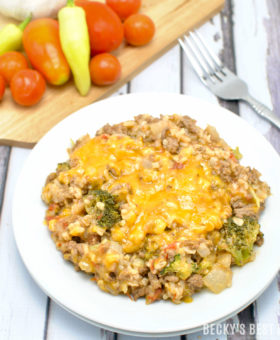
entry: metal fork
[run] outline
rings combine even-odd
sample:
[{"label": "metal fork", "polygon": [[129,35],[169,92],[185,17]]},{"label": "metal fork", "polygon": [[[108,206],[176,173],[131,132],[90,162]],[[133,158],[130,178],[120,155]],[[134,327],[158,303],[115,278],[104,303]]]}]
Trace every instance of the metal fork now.
[{"label": "metal fork", "polygon": [[254,98],[249,94],[247,84],[224,66],[220,60],[207,46],[201,35],[197,32],[190,32],[189,36],[185,36],[177,40],[186,54],[192,66],[202,82],[218,97],[225,100],[241,100],[249,104],[254,110],[258,114],[272,123],[278,128],[280,129],[280,120],[270,109]]}]

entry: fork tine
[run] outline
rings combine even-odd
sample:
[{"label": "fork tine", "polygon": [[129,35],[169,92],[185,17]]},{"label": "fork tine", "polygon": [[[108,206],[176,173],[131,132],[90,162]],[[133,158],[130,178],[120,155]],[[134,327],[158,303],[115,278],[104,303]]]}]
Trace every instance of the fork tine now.
[{"label": "fork tine", "polygon": [[212,71],[213,73],[218,70],[214,61],[209,55],[208,51],[206,50],[205,45],[203,45],[195,33],[196,32],[190,32],[189,34],[196,46],[200,53],[201,53],[202,57],[208,65],[209,67]]},{"label": "fork tine", "polygon": [[208,53],[207,49],[201,44],[199,40],[195,35],[194,33],[190,32],[190,36],[189,41],[189,43],[191,38],[192,40],[192,48],[195,49],[194,53],[195,53],[197,57],[201,62],[202,60],[204,64],[208,69],[208,71],[212,77],[212,79],[223,81],[222,75],[223,77],[223,75],[222,71],[220,67],[216,67],[214,60],[212,60]]},{"label": "fork tine", "polygon": [[178,41],[180,45],[185,53],[187,55],[188,59],[192,65],[193,68],[201,80],[205,83],[205,79],[206,79],[204,70],[203,69],[191,52],[189,50],[187,46],[180,37],[178,40]]},{"label": "fork tine", "polygon": [[191,35],[194,40],[199,44],[204,57],[208,62],[212,64],[215,70],[220,71],[224,68],[222,67],[224,67],[221,61],[213,51],[207,45],[204,39],[201,34],[197,31],[193,31],[195,32],[190,32]]},{"label": "fork tine", "polygon": [[208,64],[204,59],[201,53],[199,48],[196,44],[194,40],[193,40],[188,36],[185,35],[184,38],[185,43],[186,43],[193,54],[196,58],[198,62],[203,69],[206,75],[207,75],[211,78],[214,74],[215,70],[211,68]]}]

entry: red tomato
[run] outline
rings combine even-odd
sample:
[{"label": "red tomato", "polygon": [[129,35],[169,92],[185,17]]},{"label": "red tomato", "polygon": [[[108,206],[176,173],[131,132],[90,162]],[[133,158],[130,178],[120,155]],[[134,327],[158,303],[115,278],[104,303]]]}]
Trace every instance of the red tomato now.
[{"label": "red tomato", "polygon": [[143,14],[134,14],[125,20],[124,25],[124,32],[125,38],[129,44],[136,46],[141,46],[146,44],[150,42],[152,39],[155,33],[155,26],[152,20],[147,16]]},{"label": "red tomato", "polygon": [[44,79],[40,73],[35,70],[28,69],[26,70],[22,70],[16,73],[13,77],[11,81],[10,86],[12,96],[16,103],[25,106],[30,106],[34,105],[40,101],[45,91],[46,87],[46,83]]},{"label": "red tomato", "polygon": [[106,0],[106,4],[112,8],[118,15],[122,20],[126,19],[128,17],[133,14],[137,13],[141,5],[141,0]]},{"label": "red tomato", "polygon": [[98,2],[85,0],[76,0],[75,4],[82,7],[86,13],[86,17],[89,31],[91,47],[92,54],[96,54],[100,53],[109,52],[119,47],[123,40],[123,27],[120,19],[114,11],[108,6],[104,4]]},{"label": "red tomato", "polygon": [[121,72],[121,66],[119,60],[114,56],[108,53],[105,53],[94,56],[91,60],[90,65],[90,71],[92,82],[97,85],[109,85],[114,83],[120,78]]},{"label": "red tomato", "polygon": [[26,59],[24,55],[22,53],[15,51],[9,51],[11,52],[7,52],[0,56],[0,73],[5,79],[7,83],[11,83],[10,82],[14,74],[18,72],[19,70],[26,69],[28,68],[28,64]]},{"label": "red tomato", "polygon": [[1,74],[0,76],[0,101],[1,101],[4,95],[5,91],[6,83],[4,78]]}]

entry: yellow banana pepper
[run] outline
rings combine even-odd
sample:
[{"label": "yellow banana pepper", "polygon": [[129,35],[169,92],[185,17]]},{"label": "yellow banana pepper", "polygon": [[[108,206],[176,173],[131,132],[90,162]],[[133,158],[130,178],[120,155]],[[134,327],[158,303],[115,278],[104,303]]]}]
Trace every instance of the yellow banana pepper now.
[{"label": "yellow banana pepper", "polygon": [[68,0],[67,6],[61,9],[58,14],[60,39],[62,48],[73,74],[76,87],[82,96],[87,94],[91,86],[91,82],[89,66],[90,56],[90,43],[88,29],[87,27],[85,11],[80,7],[74,5],[74,0]]},{"label": "yellow banana pepper", "polygon": [[22,39],[23,31],[31,19],[31,15],[28,17],[20,24],[18,26],[14,24],[7,24],[0,32],[0,55],[1,55],[9,51],[12,51],[21,49],[22,45]]}]

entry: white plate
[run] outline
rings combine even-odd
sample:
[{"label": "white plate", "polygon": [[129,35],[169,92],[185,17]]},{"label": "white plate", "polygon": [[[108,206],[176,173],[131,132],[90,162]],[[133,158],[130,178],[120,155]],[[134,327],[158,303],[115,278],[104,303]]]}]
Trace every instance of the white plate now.
[{"label": "white plate", "polygon": [[[223,320],[244,308],[261,294],[279,270],[280,246],[279,210],[280,184],[279,178],[280,170],[280,159],[276,152],[263,136],[237,116],[218,106],[188,96],[173,94],[133,94],[110,98],[86,107],[65,119],[44,136],[31,153],[20,176],[14,197],[13,214],[14,233],[19,251],[25,264],[35,281],[49,296],[66,309],[81,318],[98,326],[126,334],[149,336],[168,336],[197,331],[205,324]],[[235,268],[232,287],[217,295],[204,291],[194,296],[194,303],[176,305],[169,302],[160,301],[148,306],[143,299],[133,302],[128,298],[123,296],[113,296],[103,292],[84,274],[76,272],[71,264],[63,260],[61,253],[57,251],[46,227],[43,223],[46,206],[41,202],[40,195],[47,175],[55,169],[57,163],[67,159],[67,150],[71,139],[75,140],[87,133],[93,136],[96,130],[108,122],[112,124],[129,119],[140,113],[148,113],[154,115],[176,113],[193,117],[202,128],[209,124],[216,127],[221,136],[233,147],[239,146],[243,157],[242,164],[255,167],[263,174],[262,178],[272,187],[272,196],[268,199],[266,208],[261,218],[261,224],[265,237],[265,243],[257,252],[256,260],[242,268]]]}]

